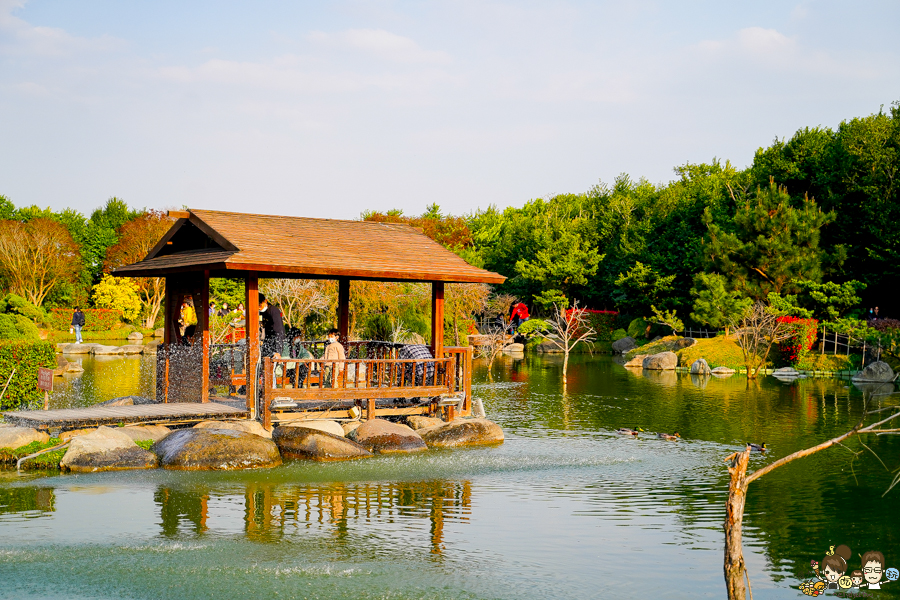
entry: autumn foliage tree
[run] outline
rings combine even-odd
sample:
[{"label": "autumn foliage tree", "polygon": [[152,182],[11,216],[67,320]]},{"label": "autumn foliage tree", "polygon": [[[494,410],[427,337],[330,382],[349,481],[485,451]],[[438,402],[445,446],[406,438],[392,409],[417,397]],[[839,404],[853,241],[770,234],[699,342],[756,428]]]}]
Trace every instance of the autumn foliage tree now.
[{"label": "autumn foliage tree", "polygon": [[59,223],[45,218],[38,218],[24,223],[16,220],[0,220],[0,268],[8,282],[10,291],[23,297],[36,306],[41,306],[48,294],[56,287],[77,280],[82,268],[82,258],[77,245],[66,227]]},{"label": "autumn foliage tree", "polygon": [[[174,221],[161,211],[151,210],[132,220],[126,222],[117,230],[118,242],[107,249],[103,271],[108,272],[119,267],[143,260],[168,230]],[[145,328],[151,328],[156,320],[165,294],[165,279],[161,277],[135,278],[143,308]]]}]

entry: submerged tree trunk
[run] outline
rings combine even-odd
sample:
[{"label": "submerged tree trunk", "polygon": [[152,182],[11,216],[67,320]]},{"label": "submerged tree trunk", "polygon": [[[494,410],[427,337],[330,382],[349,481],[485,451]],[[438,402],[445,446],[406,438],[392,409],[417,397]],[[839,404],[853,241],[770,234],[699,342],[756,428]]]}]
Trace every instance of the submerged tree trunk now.
[{"label": "submerged tree trunk", "polygon": [[564,359],[562,373],[562,381],[564,385],[567,383],[567,371],[569,356],[569,349],[567,344],[564,350]]},{"label": "submerged tree trunk", "polygon": [[729,468],[730,480],[724,527],[725,533],[725,547],[724,570],[728,600],[746,600],[746,594],[744,579],[746,569],[742,552],[742,524],[748,483],[747,478],[747,471],[750,453],[749,447],[742,452],[733,454],[733,462]]}]

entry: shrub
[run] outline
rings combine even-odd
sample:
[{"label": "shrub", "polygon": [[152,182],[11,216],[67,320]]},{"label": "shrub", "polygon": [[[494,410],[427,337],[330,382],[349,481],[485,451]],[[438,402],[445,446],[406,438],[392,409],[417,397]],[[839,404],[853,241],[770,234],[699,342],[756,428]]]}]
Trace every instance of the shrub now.
[{"label": "shrub", "polygon": [[4,314],[0,313],[0,339],[7,340],[40,340],[39,330],[36,325],[31,320],[20,314]]},{"label": "shrub", "polygon": [[35,306],[20,296],[13,294],[8,294],[0,300],[0,313],[4,313],[23,316],[35,323],[44,323],[47,319],[47,315],[44,310]]},{"label": "shrub", "polygon": [[102,280],[94,286],[92,296],[96,307],[110,309],[119,309],[128,322],[134,321],[139,317],[142,306],[138,286],[134,279],[123,277],[122,278],[104,275]]},{"label": "shrub", "polygon": [[[596,331],[596,339],[599,341],[611,341],[612,333],[615,328],[618,315],[617,311],[594,310],[590,309],[583,309],[585,318],[588,325]],[[567,320],[573,309],[570,309],[566,311]]]},{"label": "shrub", "polygon": [[550,326],[546,321],[536,318],[532,318],[520,325],[517,332],[525,337],[530,337],[550,330]]},{"label": "shrub", "polygon": [[[105,331],[114,329],[121,323],[122,317],[121,311],[112,309],[84,309],[85,319],[85,325],[82,331]],[[71,324],[73,311],[72,309],[56,308],[51,311],[49,319],[51,327],[55,330],[68,330]]]},{"label": "shrub", "polygon": [[784,358],[792,363],[797,363],[802,362],[806,354],[812,347],[815,342],[817,336],[818,320],[814,319],[789,316],[778,317],[778,321],[788,327],[793,336],[778,346]]},{"label": "shrub", "polygon": [[628,336],[627,330],[619,328],[612,332],[611,339],[612,341],[616,341],[624,338]]},{"label": "shrub", "polygon": [[43,401],[43,394],[37,390],[37,373],[39,367],[56,368],[56,357],[54,344],[44,341],[30,341],[10,340],[0,342],[0,386],[5,385],[15,367],[15,372],[4,395],[0,400],[0,408],[5,409],[16,408]]},{"label": "shrub", "polygon": [[629,323],[627,330],[629,336],[635,339],[645,339],[647,335],[647,329],[650,324],[644,318],[636,318]]}]

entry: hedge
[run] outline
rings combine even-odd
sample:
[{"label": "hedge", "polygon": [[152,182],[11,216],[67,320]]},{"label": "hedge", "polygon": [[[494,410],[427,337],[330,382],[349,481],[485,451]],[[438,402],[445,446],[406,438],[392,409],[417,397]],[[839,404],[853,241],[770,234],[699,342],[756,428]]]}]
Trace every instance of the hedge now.
[{"label": "hedge", "polygon": [[[617,311],[596,310],[590,309],[583,309],[583,313],[588,325],[596,331],[596,341],[615,341],[611,339],[613,332],[616,328],[617,321],[619,314]],[[570,318],[573,309],[566,310],[566,319]]]},{"label": "hedge", "polygon": [[[116,328],[121,323],[122,317],[122,312],[114,309],[83,309],[85,316],[85,326],[81,329],[84,331],[104,331]],[[51,310],[50,321],[53,330],[68,330],[71,325],[73,309],[59,308],[55,308]]]},{"label": "hedge", "polygon": [[15,367],[15,372],[6,391],[0,399],[0,409],[6,410],[13,409],[43,402],[43,393],[37,390],[37,373],[39,367],[57,368],[55,348],[52,343],[44,341],[26,341],[10,340],[0,342],[0,389],[1,391]]},{"label": "hedge", "polygon": [[790,338],[779,344],[782,356],[793,364],[802,361],[807,353],[813,346],[817,338],[818,323],[817,319],[802,318],[791,316],[783,316],[778,318],[779,322],[785,325],[791,334]]}]

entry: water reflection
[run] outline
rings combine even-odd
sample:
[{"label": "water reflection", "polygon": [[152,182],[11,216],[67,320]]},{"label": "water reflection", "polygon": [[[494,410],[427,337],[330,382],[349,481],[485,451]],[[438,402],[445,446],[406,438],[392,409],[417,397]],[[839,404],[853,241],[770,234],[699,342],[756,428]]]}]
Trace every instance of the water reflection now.
[{"label": "water reflection", "polygon": [[20,518],[30,518],[44,516],[55,511],[55,493],[52,488],[42,487],[0,487],[0,519],[9,516]]},{"label": "water reflection", "polygon": [[161,535],[178,540],[188,534],[199,536],[216,532],[215,522],[223,523],[223,531],[233,531],[234,517],[238,511],[242,513],[242,532],[249,540],[269,542],[282,540],[314,527],[338,540],[345,539],[352,528],[383,527],[402,522],[409,528],[409,520],[428,520],[428,543],[432,554],[440,555],[444,549],[444,526],[446,521],[468,521],[471,511],[472,486],[470,481],[431,480],[427,481],[372,483],[338,483],[326,485],[291,485],[260,483],[250,483],[237,494],[227,494],[213,488],[183,489],[172,486],[158,486],[152,498],[159,508]]}]

